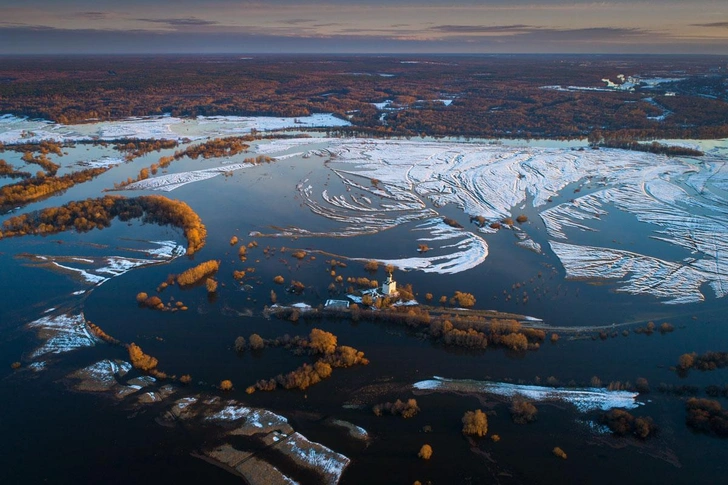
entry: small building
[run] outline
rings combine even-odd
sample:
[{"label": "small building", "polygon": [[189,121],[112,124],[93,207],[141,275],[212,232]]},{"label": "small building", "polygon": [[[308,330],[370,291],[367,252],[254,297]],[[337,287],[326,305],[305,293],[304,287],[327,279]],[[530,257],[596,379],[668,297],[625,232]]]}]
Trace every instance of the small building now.
[{"label": "small building", "polygon": [[381,290],[384,296],[395,296],[397,293],[396,287],[396,283],[393,279],[392,273],[390,272],[387,278],[382,285],[382,289]]},{"label": "small building", "polygon": [[334,309],[339,310],[348,309],[350,304],[345,300],[327,299],[325,303],[325,308],[330,309]]}]

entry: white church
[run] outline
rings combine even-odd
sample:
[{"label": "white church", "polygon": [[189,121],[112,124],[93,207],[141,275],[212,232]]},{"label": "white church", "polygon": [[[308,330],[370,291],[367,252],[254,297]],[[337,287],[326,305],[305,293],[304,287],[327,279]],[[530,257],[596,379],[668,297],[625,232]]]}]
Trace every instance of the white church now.
[{"label": "white church", "polygon": [[384,296],[395,297],[399,295],[396,289],[396,282],[393,278],[391,271],[387,278],[383,283],[381,287],[381,291]]}]

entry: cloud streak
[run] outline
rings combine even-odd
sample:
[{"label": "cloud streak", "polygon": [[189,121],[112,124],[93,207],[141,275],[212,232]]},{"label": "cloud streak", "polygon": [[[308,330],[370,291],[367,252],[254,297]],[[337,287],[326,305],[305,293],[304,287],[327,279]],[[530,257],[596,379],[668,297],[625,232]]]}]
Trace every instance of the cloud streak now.
[{"label": "cloud streak", "polygon": [[697,24],[690,24],[693,26],[699,27],[720,28],[728,28],[728,21],[723,21],[721,22],[716,22]]},{"label": "cloud streak", "polygon": [[432,27],[428,30],[444,33],[467,34],[487,34],[491,33],[532,32],[541,28],[523,24],[513,24],[511,25],[496,25],[492,26],[470,25],[440,25]]},{"label": "cloud streak", "polygon": [[219,22],[215,21],[201,19],[194,17],[189,17],[185,18],[161,18],[157,19],[149,18],[137,18],[136,20],[143,22],[167,25],[167,26],[174,27],[204,26],[219,25]]},{"label": "cloud streak", "polygon": [[[372,52],[414,49],[418,51],[445,52],[581,52],[588,47],[594,52],[612,52],[620,48],[627,52],[699,52],[728,54],[728,12],[727,0],[604,0],[464,0],[460,1],[430,0],[321,0],[313,3],[300,0],[214,0],[202,2],[191,0],[132,0],[112,2],[101,0],[25,0],[20,7],[3,6],[0,27],[4,45],[0,45],[0,52],[47,52],[58,49],[70,52],[75,48],[115,51],[125,48],[130,52],[161,48],[161,44],[141,47],[134,42],[143,36],[156,41],[170,39],[171,34],[186,34],[190,38],[170,48],[175,52],[199,45],[212,52],[266,48],[278,52],[297,52],[302,41],[306,46],[318,45],[322,52],[342,52],[343,42],[351,52]],[[128,39],[128,45],[103,44],[106,34],[115,33],[117,39]],[[243,44],[211,46],[212,39],[226,39],[219,42],[236,42],[227,39],[244,39]],[[25,37],[29,30],[45,32],[37,40]],[[77,38],[87,36],[86,43],[80,47]]]}]

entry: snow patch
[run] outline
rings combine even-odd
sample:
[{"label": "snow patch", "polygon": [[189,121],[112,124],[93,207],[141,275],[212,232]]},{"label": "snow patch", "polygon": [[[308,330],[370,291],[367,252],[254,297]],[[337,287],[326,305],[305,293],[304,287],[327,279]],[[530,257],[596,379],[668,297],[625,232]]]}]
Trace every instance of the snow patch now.
[{"label": "snow patch", "polygon": [[31,353],[31,358],[35,359],[43,355],[50,354],[58,354],[78,349],[84,347],[95,346],[96,340],[89,332],[85,324],[85,318],[83,313],[76,315],[68,315],[64,314],[44,317],[27,324],[27,327],[37,332],[39,338],[45,340],[45,343]]},{"label": "snow patch", "polygon": [[626,391],[609,391],[599,388],[555,388],[531,385],[525,385],[497,382],[453,379],[434,377],[433,379],[418,382],[413,385],[414,389],[444,392],[473,392],[490,394],[510,398],[521,396],[536,402],[548,402],[552,401],[565,402],[572,404],[582,413],[598,410],[608,411],[613,408],[635,409],[642,404],[636,401],[637,393]]}]

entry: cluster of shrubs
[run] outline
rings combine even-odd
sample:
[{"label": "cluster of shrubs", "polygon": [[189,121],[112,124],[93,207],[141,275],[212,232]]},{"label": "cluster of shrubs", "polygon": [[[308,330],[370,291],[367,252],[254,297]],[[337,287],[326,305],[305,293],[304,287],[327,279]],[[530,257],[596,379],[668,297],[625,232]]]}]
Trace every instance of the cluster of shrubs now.
[{"label": "cluster of shrubs", "polygon": [[27,178],[31,177],[31,173],[16,170],[14,166],[7,163],[4,159],[0,159],[0,176],[11,178]]},{"label": "cluster of shrubs", "polygon": [[126,153],[125,158],[126,161],[130,161],[154,151],[159,151],[163,149],[177,148],[178,144],[177,140],[162,139],[156,140],[118,139],[114,144],[114,149],[120,152]]},{"label": "cluster of shrubs", "polygon": [[374,414],[377,416],[382,416],[385,412],[394,415],[398,415],[404,418],[409,418],[415,416],[420,410],[416,400],[412,398],[407,400],[406,402],[399,399],[393,402],[385,402],[374,405],[372,409]]},{"label": "cluster of shrubs", "polygon": [[160,379],[164,379],[167,378],[167,374],[157,369],[158,361],[155,357],[144,353],[140,347],[134,343],[130,343],[127,348],[131,364],[135,368]]},{"label": "cluster of shrubs", "polygon": [[305,251],[301,250],[297,250],[293,252],[292,251],[291,256],[297,259],[301,260],[305,258],[307,254]]},{"label": "cluster of shrubs", "polygon": [[465,435],[481,437],[486,436],[488,429],[488,422],[487,415],[479,409],[472,411],[467,411],[462,418],[462,422],[463,426],[462,431]]},{"label": "cluster of shrubs", "polygon": [[[490,345],[504,347],[516,351],[537,350],[546,337],[546,333],[540,329],[524,328],[517,320],[490,318],[474,314],[470,315],[459,314],[431,316],[427,309],[420,307],[391,307],[385,312],[363,309],[356,305],[351,305],[347,313],[355,322],[364,317],[379,321],[403,324],[422,331],[426,336],[450,345],[481,349]],[[381,298],[375,300],[364,295],[362,302],[364,306],[371,303],[375,309],[384,308],[389,299]]]},{"label": "cluster of shrubs", "polygon": [[703,371],[709,371],[728,366],[728,352],[720,352],[708,351],[701,355],[694,353],[684,354],[679,357],[676,369],[680,372],[686,372],[691,369],[695,369]]},{"label": "cluster of shrubs", "polygon": [[[46,171],[47,175],[54,176],[57,172],[60,167],[60,165],[53,162],[47,157],[47,153],[40,152],[37,156],[34,156],[32,152],[25,152],[21,158],[24,162],[38,165]],[[60,156],[62,153],[59,148],[56,154]]]},{"label": "cluster of shrubs", "polygon": [[521,398],[514,398],[510,407],[510,412],[513,422],[517,424],[526,424],[535,421],[537,416],[538,410],[531,402]]},{"label": "cluster of shrubs", "polygon": [[371,280],[365,277],[348,277],[346,281],[351,284],[355,285],[360,288],[376,288],[380,285],[377,280]]},{"label": "cluster of shrubs", "polygon": [[715,397],[724,397],[728,398],[728,385],[720,386],[715,385],[711,385],[706,387],[705,391],[708,396]]},{"label": "cluster of shrubs", "polygon": [[208,277],[218,271],[220,262],[216,260],[209,260],[186,270],[177,276],[176,281],[180,287],[191,286],[208,279]]},{"label": "cluster of shrubs", "polygon": [[108,168],[91,168],[57,177],[40,172],[37,175],[18,182],[0,187],[0,209],[5,210],[20,205],[24,205],[38,200],[43,199],[68,189],[78,184],[89,181],[108,170]]},{"label": "cluster of shrubs", "polygon": [[298,355],[310,355],[319,357],[312,365],[307,363],[293,371],[286,374],[281,374],[271,379],[258,381],[255,385],[249,387],[247,392],[251,393],[257,390],[275,390],[278,386],[288,389],[297,388],[303,390],[330,376],[333,368],[340,368],[358,365],[367,365],[369,362],[362,352],[351,347],[338,345],[337,337],[329,332],[314,328],[307,337],[285,335],[277,339],[266,340],[256,334],[250,335],[247,343],[244,337],[237,337],[234,346],[236,351],[242,352],[249,348],[253,350],[258,350],[268,347],[282,347]]},{"label": "cluster of shrubs", "polygon": [[641,334],[650,335],[654,333],[656,329],[662,334],[670,333],[674,331],[674,326],[667,322],[663,322],[658,328],[654,322],[650,321],[646,325],[645,327],[638,327],[632,331],[637,334]]},{"label": "cluster of shrubs", "polygon": [[639,438],[644,439],[654,435],[657,431],[657,427],[654,423],[651,417],[635,417],[628,412],[622,409],[613,409],[602,415],[601,422],[607,426],[614,434],[620,436],[633,435]]},{"label": "cluster of shrubs", "polygon": [[187,311],[188,307],[181,301],[175,301],[174,307],[170,301],[166,306],[159,296],[149,296],[146,292],[141,292],[136,295],[136,300],[140,306],[155,310],[164,311]]},{"label": "cluster of shrubs", "polygon": [[686,419],[687,425],[699,432],[715,434],[720,437],[728,437],[728,411],[723,409],[720,403],[716,400],[691,398],[686,402],[687,417]]}]

